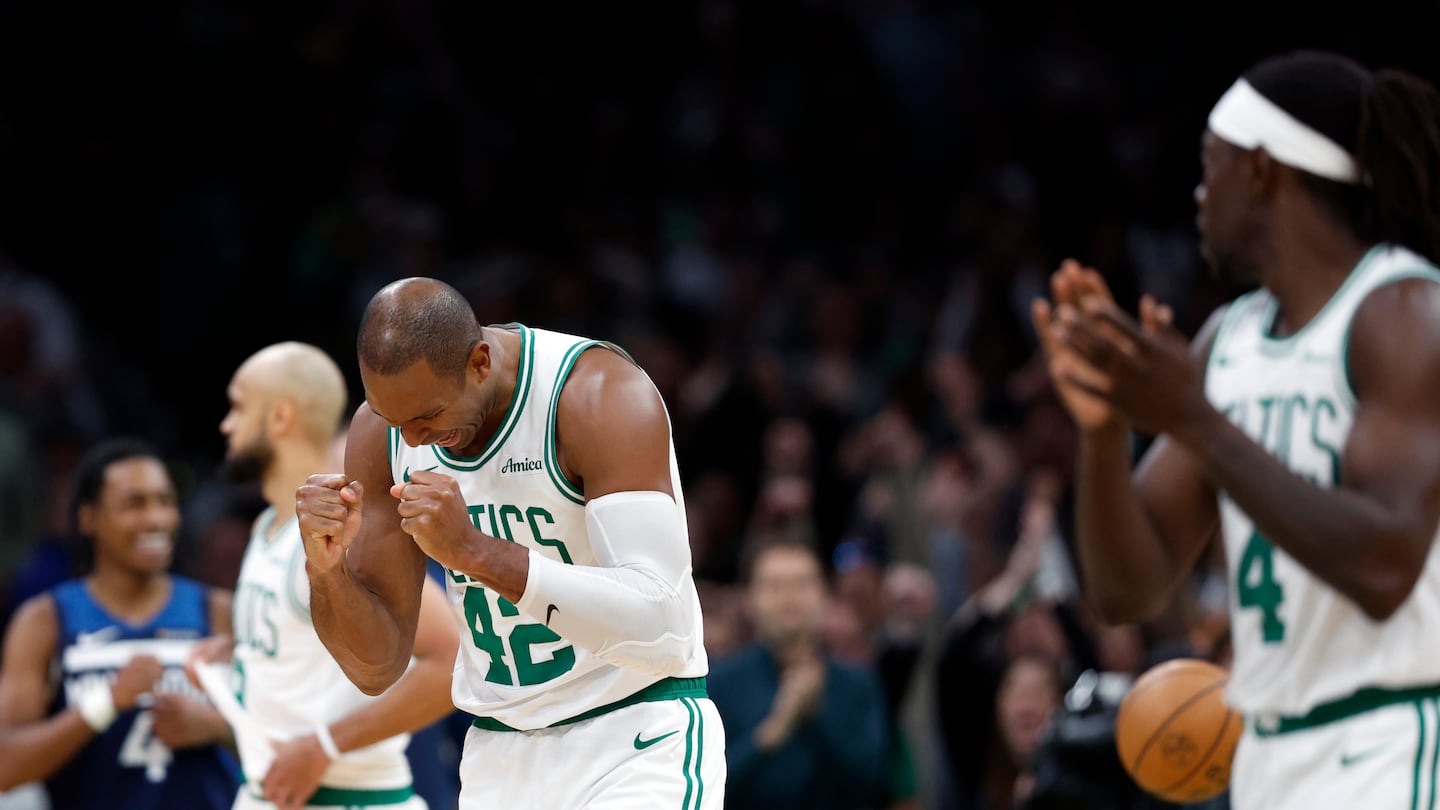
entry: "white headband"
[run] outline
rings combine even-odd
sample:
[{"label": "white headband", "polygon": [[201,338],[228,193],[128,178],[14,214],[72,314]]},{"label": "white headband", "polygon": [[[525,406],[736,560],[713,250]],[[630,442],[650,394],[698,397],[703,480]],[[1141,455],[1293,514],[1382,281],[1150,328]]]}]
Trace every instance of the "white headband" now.
[{"label": "white headband", "polygon": [[1236,81],[1214,106],[1208,118],[1208,128],[1224,140],[1245,149],[1264,148],[1268,154],[1280,163],[1329,179],[1346,183],[1358,183],[1359,172],[1353,156],[1329,138],[1297,119],[1262,95],[1243,78]]}]

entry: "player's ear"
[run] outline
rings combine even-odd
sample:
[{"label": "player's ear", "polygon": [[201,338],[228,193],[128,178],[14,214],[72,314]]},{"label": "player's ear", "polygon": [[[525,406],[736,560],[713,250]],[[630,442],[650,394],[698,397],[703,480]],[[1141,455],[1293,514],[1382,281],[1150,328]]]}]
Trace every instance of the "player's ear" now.
[{"label": "player's ear", "polygon": [[489,342],[481,338],[470,350],[467,360],[468,367],[477,377],[481,381],[487,379],[491,371],[491,355]]},{"label": "player's ear", "polygon": [[1272,197],[1278,185],[1279,176],[1282,166],[1262,147],[1247,151],[1247,163],[1249,167],[1248,177],[1251,195],[1256,198],[1264,199]]},{"label": "player's ear", "polygon": [[275,436],[282,435],[294,429],[299,415],[295,401],[288,397],[279,397],[272,402],[267,414],[268,428],[270,435]]}]

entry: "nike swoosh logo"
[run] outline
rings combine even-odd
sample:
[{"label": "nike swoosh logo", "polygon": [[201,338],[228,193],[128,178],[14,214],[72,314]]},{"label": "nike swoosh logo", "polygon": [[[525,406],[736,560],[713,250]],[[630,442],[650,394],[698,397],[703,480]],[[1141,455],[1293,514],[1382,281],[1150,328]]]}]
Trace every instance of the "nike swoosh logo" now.
[{"label": "nike swoosh logo", "polygon": [[1369,758],[1383,750],[1387,744],[1383,744],[1352,754],[1342,753],[1340,760],[1341,767],[1348,767]]},{"label": "nike swoosh logo", "polygon": [[76,643],[80,645],[96,644],[104,643],[115,640],[119,633],[119,628],[115,626],[109,626],[96,631],[88,632],[76,632]]},{"label": "nike swoosh logo", "polygon": [[548,627],[550,623],[551,617],[553,613],[558,611],[558,607],[554,604],[549,604],[547,608],[545,624]]},{"label": "nike swoosh logo", "polygon": [[642,740],[638,732],[633,742],[635,749],[642,750],[651,746],[679,732],[678,730],[647,740]]},{"label": "nike swoosh logo", "polygon": [[[407,466],[404,471],[402,478],[403,478],[403,483],[409,483],[410,481],[411,468]],[[438,468],[439,464],[425,469],[421,471],[432,471]]]}]

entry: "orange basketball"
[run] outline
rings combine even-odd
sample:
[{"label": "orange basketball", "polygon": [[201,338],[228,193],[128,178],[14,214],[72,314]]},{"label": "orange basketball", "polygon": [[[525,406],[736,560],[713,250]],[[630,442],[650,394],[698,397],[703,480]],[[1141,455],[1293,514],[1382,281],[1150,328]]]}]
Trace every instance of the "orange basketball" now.
[{"label": "orange basketball", "polygon": [[1243,727],[1243,718],[1224,703],[1224,688],[1228,680],[1228,671],[1202,659],[1184,658],[1166,661],[1147,670],[1135,682],[1119,706],[1116,723],[1116,745],[1123,767],[1141,788],[1162,800],[1179,803],[1200,802],[1218,795],[1228,787],[1233,756]]}]

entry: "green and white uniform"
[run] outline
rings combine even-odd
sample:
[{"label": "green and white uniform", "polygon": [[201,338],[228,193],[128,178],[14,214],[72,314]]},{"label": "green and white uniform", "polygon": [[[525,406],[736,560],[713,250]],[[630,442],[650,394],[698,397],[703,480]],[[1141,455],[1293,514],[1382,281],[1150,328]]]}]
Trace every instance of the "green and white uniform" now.
[{"label": "green and white uniform", "polygon": [[[238,578],[233,609],[237,697],[256,725],[280,739],[311,734],[320,723],[329,725],[379,698],[365,695],[347,677],[316,634],[309,611],[310,588],[305,568],[305,555],[296,519],[292,513],[273,538],[266,540],[278,516],[273,506],[257,517]],[[402,734],[344,754],[327,768],[311,807],[389,805],[423,809],[425,802],[413,793],[411,772],[405,753],[410,735]],[[246,780],[237,797],[236,808],[270,806],[257,797],[271,758],[271,742],[237,731],[237,743]]]},{"label": "green and white uniform", "polygon": [[[662,676],[605,660],[606,649],[591,650],[569,641],[546,625],[555,610],[579,610],[576,604],[535,606],[536,615],[525,615],[516,605],[461,573],[451,571],[447,578],[448,595],[463,633],[453,692],[455,705],[476,716],[461,763],[461,807],[590,807],[617,806],[719,807],[723,794],[724,762],[723,729],[703,686],[708,664],[702,644],[694,644],[679,667]],[[560,391],[577,358],[592,346],[625,354],[615,346],[584,338],[512,324],[504,327],[520,336],[520,354],[514,393],[503,424],[477,456],[464,458],[438,446],[407,447],[397,429],[389,430],[393,480],[406,482],[413,470],[434,470],[456,478],[476,528],[491,536],[518,543],[555,562],[599,572],[606,569],[588,532],[585,494],[562,474],[556,462],[555,417]],[[680,597],[690,602],[693,627],[683,629],[687,638],[703,639],[699,605],[687,567]],[[684,502],[672,443],[670,454],[674,504],[683,528]],[[664,541],[686,544],[684,536]]]},{"label": "green and white uniform", "polygon": [[[1385,622],[1374,622],[1354,603],[1267,541],[1237,504],[1225,492],[1220,493],[1221,526],[1230,575],[1231,624],[1234,659],[1227,701],[1248,718],[1232,780],[1236,810],[1288,808],[1410,808],[1435,802],[1440,661],[1440,560],[1432,551],[1410,598]],[[1339,486],[1341,461],[1357,407],[1347,367],[1349,329],[1356,310],[1374,289],[1416,276],[1440,282],[1440,271],[1410,250],[1379,245],[1367,252],[1323,309],[1299,331],[1282,338],[1271,333],[1279,307],[1263,288],[1237,299],[1224,314],[1207,364],[1206,391],[1211,402],[1294,472],[1321,487]]]}]

